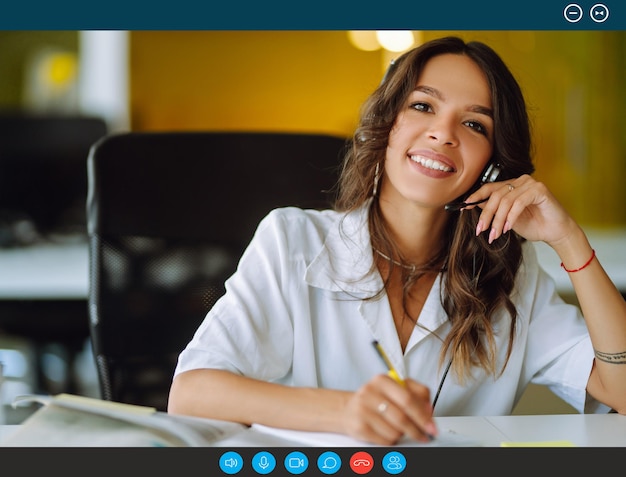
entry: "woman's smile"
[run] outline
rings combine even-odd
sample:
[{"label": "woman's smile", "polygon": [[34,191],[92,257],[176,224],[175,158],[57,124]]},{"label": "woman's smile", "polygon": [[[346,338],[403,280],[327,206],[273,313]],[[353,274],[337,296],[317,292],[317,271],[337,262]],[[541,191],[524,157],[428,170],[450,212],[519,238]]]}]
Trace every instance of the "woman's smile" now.
[{"label": "woman's smile", "polygon": [[452,172],[454,169],[436,160],[422,156],[418,155],[409,156],[411,160],[430,170],[440,171],[447,172]]}]

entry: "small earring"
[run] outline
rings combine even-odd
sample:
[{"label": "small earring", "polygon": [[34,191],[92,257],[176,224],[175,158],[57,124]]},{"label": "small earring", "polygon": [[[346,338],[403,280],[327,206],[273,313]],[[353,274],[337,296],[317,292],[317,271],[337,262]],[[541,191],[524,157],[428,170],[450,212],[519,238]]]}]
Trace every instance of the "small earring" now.
[{"label": "small earring", "polygon": [[379,179],[380,179],[380,163],[377,163],[376,165],[374,178],[373,191],[373,196],[375,197],[377,196]]}]

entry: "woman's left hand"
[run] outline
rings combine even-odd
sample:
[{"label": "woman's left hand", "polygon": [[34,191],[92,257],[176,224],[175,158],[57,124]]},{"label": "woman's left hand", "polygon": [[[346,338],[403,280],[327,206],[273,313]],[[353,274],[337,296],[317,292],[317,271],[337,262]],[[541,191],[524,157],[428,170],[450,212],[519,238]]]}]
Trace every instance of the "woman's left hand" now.
[{"label": "woman's left hand", "polygon": [[489,244],[511,229],[530,241],[544,241],[553,247],[566,238],[573,232],[578,229],[578,225],[543,183],[537,181],[529,175],[523,175],[515,179],[484,184],[479,190],[467,197],[466,202],[474,202],[488,197],[487,201],[478,206],[482,209],[476,229],[476,236],[483,232],[489,232]]}]

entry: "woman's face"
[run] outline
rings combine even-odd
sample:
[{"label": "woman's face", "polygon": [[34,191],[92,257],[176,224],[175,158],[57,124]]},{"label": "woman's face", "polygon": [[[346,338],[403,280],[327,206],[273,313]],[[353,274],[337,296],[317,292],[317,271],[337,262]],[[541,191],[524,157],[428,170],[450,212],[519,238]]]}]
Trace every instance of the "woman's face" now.
[{"label": "woman's face", "polygon": [[426,64],[414,90],[409,96],[390,133],[385,162],[385,177],[380,187],[381,200],[407,200],[425,207],[440,208],[468,191],[477,180],[492,154],[494,128],[490,87],[482,70],[466,55],[444,54],[430,59]]}]

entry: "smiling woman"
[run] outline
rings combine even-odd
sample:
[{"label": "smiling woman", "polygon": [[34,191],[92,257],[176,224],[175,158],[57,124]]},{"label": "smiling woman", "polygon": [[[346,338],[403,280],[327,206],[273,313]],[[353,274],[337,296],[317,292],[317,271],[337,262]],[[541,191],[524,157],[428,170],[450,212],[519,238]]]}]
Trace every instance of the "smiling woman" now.
[{"label": "smiling woman", "polygon": [[[510,414],[529,384],[546,385],[579,412],[626,411],[626,367],[617,365],[626,363],[626,303],[600,264],[583,230],[534,173],[529,117],[520,85],[499,55],[485,43],[443,36],[403,54],[362,105],[360,119],[342,164],[334,208],[322,211],[290,207],[272,210],[260,223],[235,272],[226,283],[226,292],[215,304],[180,355],[170,391],[168,412],[295,429],[336,432],[379,444],[394,445],[403,434],[424,442],[438,434],[433,416]],[[554,280],[540,267],[532,241],[545,243],[558,255],[570,277],[581,308],[565,302],[557,293]],[[369,345],[379,342],[399,380],[394,381]],[[446,210],[445,205],[461,199],[468,203],[459,210]]]}]

